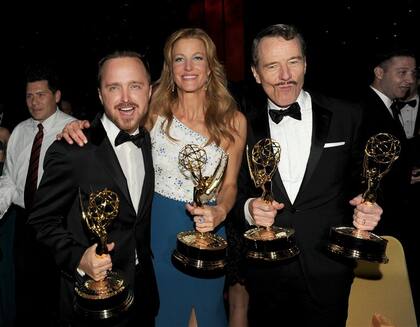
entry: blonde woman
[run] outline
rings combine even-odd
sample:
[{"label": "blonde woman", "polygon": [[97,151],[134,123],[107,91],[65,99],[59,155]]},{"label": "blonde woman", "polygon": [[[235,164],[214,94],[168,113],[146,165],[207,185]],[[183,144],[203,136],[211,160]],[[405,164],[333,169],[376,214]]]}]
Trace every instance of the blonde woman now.
[{"label": "blonde woman", "polygon": [[[164,62],[161,76],[152,97],[147,125],[152,136],[152,149],[155,171],[155,196],[152,209],[152,248],[160,296],[160,310],[157,319],[157,326],[209,326],[223,326],[227,325],[223,299],[224,278],[204,279],[190,276],[176,269],[171,262],[171,254],[174,248],[177,233],[191,229],[194,221],[197,230],[201,232],[213,231],[225,236],[224,221],[235,201],[237,189],[236,183],[246,136],[246,121],[243,115],[239,112],[233,99],[226,88],[227,84],[223,69],[216,56],[215,44],[203,30],[190,28],[177,31],[168,38],[164,48]],[[230,157],[222,185],[215,199],[215,204],[200,208],[190,205],[193,199],[193,181],[183,175],[178,166],[177,160],[179,152],[188,142],[204,146],[208,159],[204,174],[209,175],[214,171],[221,155],[226,152]]]}]

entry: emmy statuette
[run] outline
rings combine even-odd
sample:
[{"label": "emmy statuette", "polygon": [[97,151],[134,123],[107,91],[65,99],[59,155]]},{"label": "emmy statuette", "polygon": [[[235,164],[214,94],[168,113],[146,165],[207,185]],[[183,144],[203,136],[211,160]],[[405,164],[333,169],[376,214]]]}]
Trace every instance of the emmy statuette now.
[{"label": "emmy statuette", "polygon": [[[211,232],[201,233],[194,230],[177,233],[177,245],[172,255],[172,261],[178,268],[192,274],[211,276],[216,276],[223,272],[226,262],[226,258],[227,242],[221,237]],[[203,176],[204,168],[207,162],[207,155],[204,149],[194,144],[187,144],[179,153],[178,161],[180,169],[189,172],[194,183],[193,198],[195,205],[202,206],[213,199],[223,179],[228,160],[228,156],[223,154],[212,176]]]},{"label": "emmy statuette", "polygon": [[[100,320],[118,316],[123,312],[127,311],[133,302],[134,298],[132,290],[128,288],[125,282],[116,272],[108,271],[106,277],[102,280],[96,281],[87,277],[83,283],[77,283],[75,288],[76,300],[74,308],[78,314],[92,320]],[[107,228],[118,215],[119,205],[119,200],[116,193],[107,189],[90,193],[89,197],[87,210],[84,209],[79,189],[79,196],[83,220],[87,228],[98,240],[98,245],[95,253],[99,256],[108,253],[107,246]]]},{"label": "emmy statuette", "polygon": [[[265,228],[258,226],[245,232],[244,235],[247,247],[247,257],[250,259],[273,262],[290,258],[300,253],[295,241],[295,234],[294,230],[275,226]],[[271,189],[272,178],[278,166],[280,159],[280,147],[279,143],[269,138],[265,138],[256,143],[253,147],[251,154],[249,154],[248,145],[246,149],[250,175],[256,187],[262,189],[261,199],[268,203],[273,202],[273,195]]]},{"label": "emmy statuette", "polygon": [[[385,174],[389,172],[392,164],[398,159],[401,148],[400,141],[390,134],[384,133],[379,133],[369,138],[365,148],[363,164],[363,175],[367,183],[367,189],[362,195],[364,202],[372,204],[376,202],[376,196],[380,181]],[[374,233],[357,229],[353,227],[332,227],[330,231],[330,236],[329,243],[327,247],[330,252],[349,258],[381,263],[387,263],[388,259],[385,254],[387,241]]]}]

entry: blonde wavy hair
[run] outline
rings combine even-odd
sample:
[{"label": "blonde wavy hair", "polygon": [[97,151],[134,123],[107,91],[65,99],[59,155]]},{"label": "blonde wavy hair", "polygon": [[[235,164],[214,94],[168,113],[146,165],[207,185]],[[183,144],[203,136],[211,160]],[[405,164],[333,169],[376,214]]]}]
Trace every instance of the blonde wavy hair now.
[{"label": "blonde wavy hair", "polygon": [[161,75],[156,84],[152,97],[149,110],[149,118],[157,114],[165,117],[166,123],[164,129],[167,136],[174,140],[169,134],[169,131],[173,118],[172,108],[177,104],[178,97],[172,71],[172,66],[173,58],[172,53],[174,45],[179,39],[197,39],[202,41],[205,47],[208,64],[210,72],[206,89],[206,100],[205,123],[210,136],[207,144],[214,142],[219,146],[222,140],[234,141],[234,133],[237,133],[234,123],[235,112],[237,111],[237,106],[235,101],[227,89],[227,81],[223,66],[218,60],[215,45],[206,32],[198,28],[186,28],[174,32],[167,40],[164,47],[164,61]]}]

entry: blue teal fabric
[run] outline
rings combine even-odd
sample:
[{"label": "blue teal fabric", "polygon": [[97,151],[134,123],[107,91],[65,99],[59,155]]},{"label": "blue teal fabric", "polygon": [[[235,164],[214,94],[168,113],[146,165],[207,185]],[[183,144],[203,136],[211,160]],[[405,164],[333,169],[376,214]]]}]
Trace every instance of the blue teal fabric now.
[{"label": "blue teal fabric", "polygon": [[[185,274],[174,267],[171,261],[171,255],[176,246],[176,237],[179,232],[193,230],[194,226],[193,221],[186,211],[184,202],[176,201],[155,193],[152,209],[152,238],[151,243],[154,256],[154,263],[159,291],[160,303],[159,313],[156,322],[156,327],[183,326],[188,326],[191,310],[195,309],[197,319],[199,327],[221,327],[228,326],[223,297],[224,277],[212,278],[198,278]],[[216,233],[226,239],[224,226],[217,229]]]}]

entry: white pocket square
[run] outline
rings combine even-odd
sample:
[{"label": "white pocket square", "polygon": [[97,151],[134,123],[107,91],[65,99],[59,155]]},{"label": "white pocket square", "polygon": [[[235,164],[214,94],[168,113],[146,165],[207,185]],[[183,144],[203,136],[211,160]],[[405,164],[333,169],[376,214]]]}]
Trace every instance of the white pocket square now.
[{"label": "white pocket square", "polygon": [[341,142],[335,142],[329,143],[325,143],[324,148],[327,148],[341,146],[345,144],[345,142],[343,141]]}]

